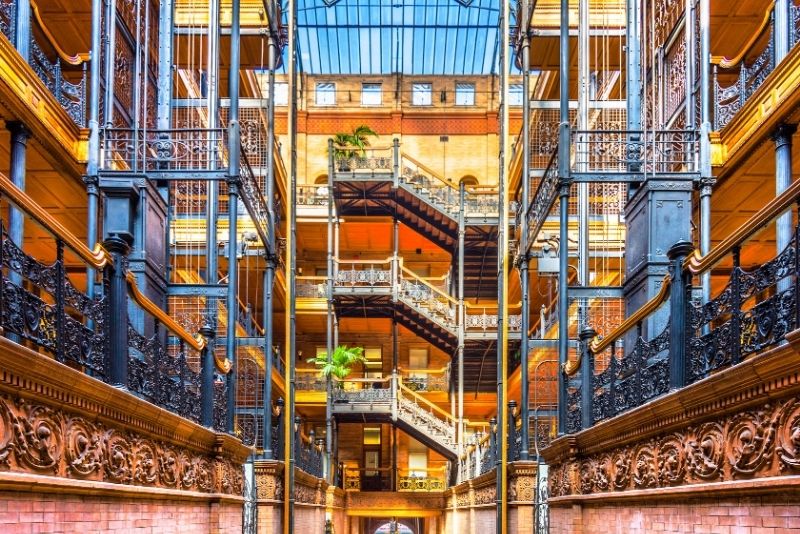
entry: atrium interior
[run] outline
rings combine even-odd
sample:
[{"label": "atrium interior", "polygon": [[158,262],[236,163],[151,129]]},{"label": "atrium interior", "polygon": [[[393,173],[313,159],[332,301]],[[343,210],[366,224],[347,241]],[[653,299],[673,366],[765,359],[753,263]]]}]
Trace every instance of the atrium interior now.
[{"label": "atrium interior", "polygon": [[0,532],[409,534],[800,533],[800,191],[792,145],[800,115],[800,2],[787,0],[0,0],[0,318]]}]

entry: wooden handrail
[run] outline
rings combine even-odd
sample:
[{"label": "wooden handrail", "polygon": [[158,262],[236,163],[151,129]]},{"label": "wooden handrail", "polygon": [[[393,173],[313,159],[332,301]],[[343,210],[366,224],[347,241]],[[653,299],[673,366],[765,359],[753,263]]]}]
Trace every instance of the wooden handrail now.
[{"label": "wooden handrail", "polygon": [[78,66],[85,62],[89,61],[90,57],[90,53],[79,53],[73,56],[71,56],[64,51],[59,45],[47,26],[42,19],[39,9],[34,0],[30,0],[31,9],[37,22],[43,33],[50,43],[58,55],[64,62],[74,66]]},{"label": "wooden handrail", "polygon": [[410,389],[403,384],[402,377],[398,377],[398,381],[400,390],[405,393],[413,397],[420,402],[424,404],[441,415],[449,422],[455,421],[455,419],[451,414],[440,408],[436,405],[416,392]]},{"label": "wooden handrail", "polygon": [[449,366],[445,366],[439,369],[428,368],[418,369],[406,369],[398,366],[398,371],[403,372],[409,373],[432,374],[437,374],[444,373],[448,370]]},{"label": "wooden handrail", "polygon": [[[671,277],[667,274],[663,279],[661,288],[656,296],[651,299],[603,338],[595,337],[590,344],[589,348],[594,353],[598,353],[604,350],[631,328],[655,311],[668,297],[671,284]],[[580,366],[580,352],[575,362],[567,362],[564,366],[564,372],[569,376],[575,375]]]},{"label": "wooden handrail", "polygon": [[733,68],[740,64],[762,36],[765,30],[768,28],[771,16],[774,9],[774,0],[767,9],[761,23],[758,28],[748,40],[742,48],[742,51],[733,58],[729,59],[723,56],[711,56],[711,63],[717,65],[721,68],[726,69]]},{"label": "wooden handrail", "polygon": [[347,260],[339,258],[335,258],[335,262],[341,264],[343,263],[348,264],[384,264],[386,263],[391,264],[392,260],[392,256],[384,260]]},{"label": "wooden handrail", "polygon": [[692,274],[697,275],[713,267],[734,248],[759,231],[789,208],[800,198],[800,181],[795,181],[782,193],[776,197],[752,216],[732,233],[715,246],[703,257],[697,250],[684,261],[684,268],[689,270]]},{"label": "wooden handrail", "polygon": [[446,293],[432,285],[401,264],[400,267],[401,271],[407,274],[414,279],[418,281],[452,303],[456,305],[458,301]]},{"label": "wooden handrail", "polygon": [[[800,181],[795,181],[785,191],[776,197],[752,216],[732,233],[715,246],[705,255],[701,255],[697,250],[685,259],[682,267],[694,275],[700,274],[710,269],[720,261],[736,247],[762,229],[794,204],[800,197]],[[590,343],[590,349],[594,353],[600,352],[608,347],[612,342],[620,337],[628,330],[655,310],[668,298],[671,278],[668,274],[664,278],[660,292],[600,341],[597,337]],[[580,354],[578,360],[565,366],[564,371],[569,375],[574,374],[579,366],[580,360]]]},{"label": "wooden handrail", "polygon": [[79,239],[41,207],[30,197],[16,186],[4,174],[0,174],[0,191],[13,204],[33,219],[55,237],[61,239],[66,246],[92,267],[96,269],[101,269],[108,265],[113,265],[113,259],[99,242],[92,251]]}]

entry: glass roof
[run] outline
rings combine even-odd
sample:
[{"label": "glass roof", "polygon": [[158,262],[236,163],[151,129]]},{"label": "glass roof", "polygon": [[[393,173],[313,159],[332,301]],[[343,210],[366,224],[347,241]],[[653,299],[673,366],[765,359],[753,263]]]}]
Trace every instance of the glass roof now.
[{"label": "glass roof", "polygon": [[298,0],[298,46],[300,70],[309,74],[343,74],[378,75],[396,73],[415,75],[483,75],[496,73],[498,69],[498,34],[499,0]]}]

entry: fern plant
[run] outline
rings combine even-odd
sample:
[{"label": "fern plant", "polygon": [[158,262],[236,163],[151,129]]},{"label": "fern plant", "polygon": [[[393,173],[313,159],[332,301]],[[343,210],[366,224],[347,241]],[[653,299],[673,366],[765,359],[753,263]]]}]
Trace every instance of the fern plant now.
[{"label": "fern plant", "polygon": [[308,359],[308,363],[314,363],[320,371],[320,376],[326,378],[330,376],[337,378],[340,381],[344,380],[351,374],[353,365],[366,361],[362,347],[348,347],[345,345],[340,345],[335,348],[329,362],[327,354]]}]

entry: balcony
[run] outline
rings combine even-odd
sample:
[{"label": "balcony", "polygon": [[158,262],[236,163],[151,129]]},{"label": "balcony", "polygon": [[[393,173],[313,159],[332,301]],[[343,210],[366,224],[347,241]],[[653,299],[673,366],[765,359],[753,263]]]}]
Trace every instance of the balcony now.
[{"label": "balcony", "polygon": [[[230,369],[227,360],[219,359],[210,351],[208,332],[190,333],[140,292],[134,276],[127,271],[125,259],[127,244],[119,239],[107,241],[106,246],[90,250],[5,177],[0,175],[0,191],[30,222],[44,229],[44,236],[30,248],[12,239],[13,227],[0,220],[0,260],[4,268],[0,275],[4,290],[0,305],[0,318],[3,330],[11,339],[50,355],[58,361],[102,381],[124,387],[139,397],[194,422],[222,430],[227,427],[226,375]],[[71,272],[76,264],[91,275],[86,286],[74,280]]]},{"label": "balcony", "polygon": [[[791,3],[785,29],[775,27],[782,17],[777,17],[773,4],[765,13],[761,23],[735,57],[712,56],[711,60],[713,71],[712,94],[713,117],[712,122],[712,165],[723,167],[720,176],[736,167],[736,163],[747,157],[777,126],[791,116],[800,100],[800,46],[800,7]],[[782,59],[776,52],[782,48],[788,51]]]},{"label": "balcony", "polygon": [[[30,33],[28,45],[29,53],[28,64],[56,101],[79,128],[86,128],[87,88],[87,56],[69,56],[61,50],[42,18],[35,4],[31,3]],[[17,41],[15,22],[18,3],[26,0],[1,0],[0,5],[0,31],[12,44]]]}]

